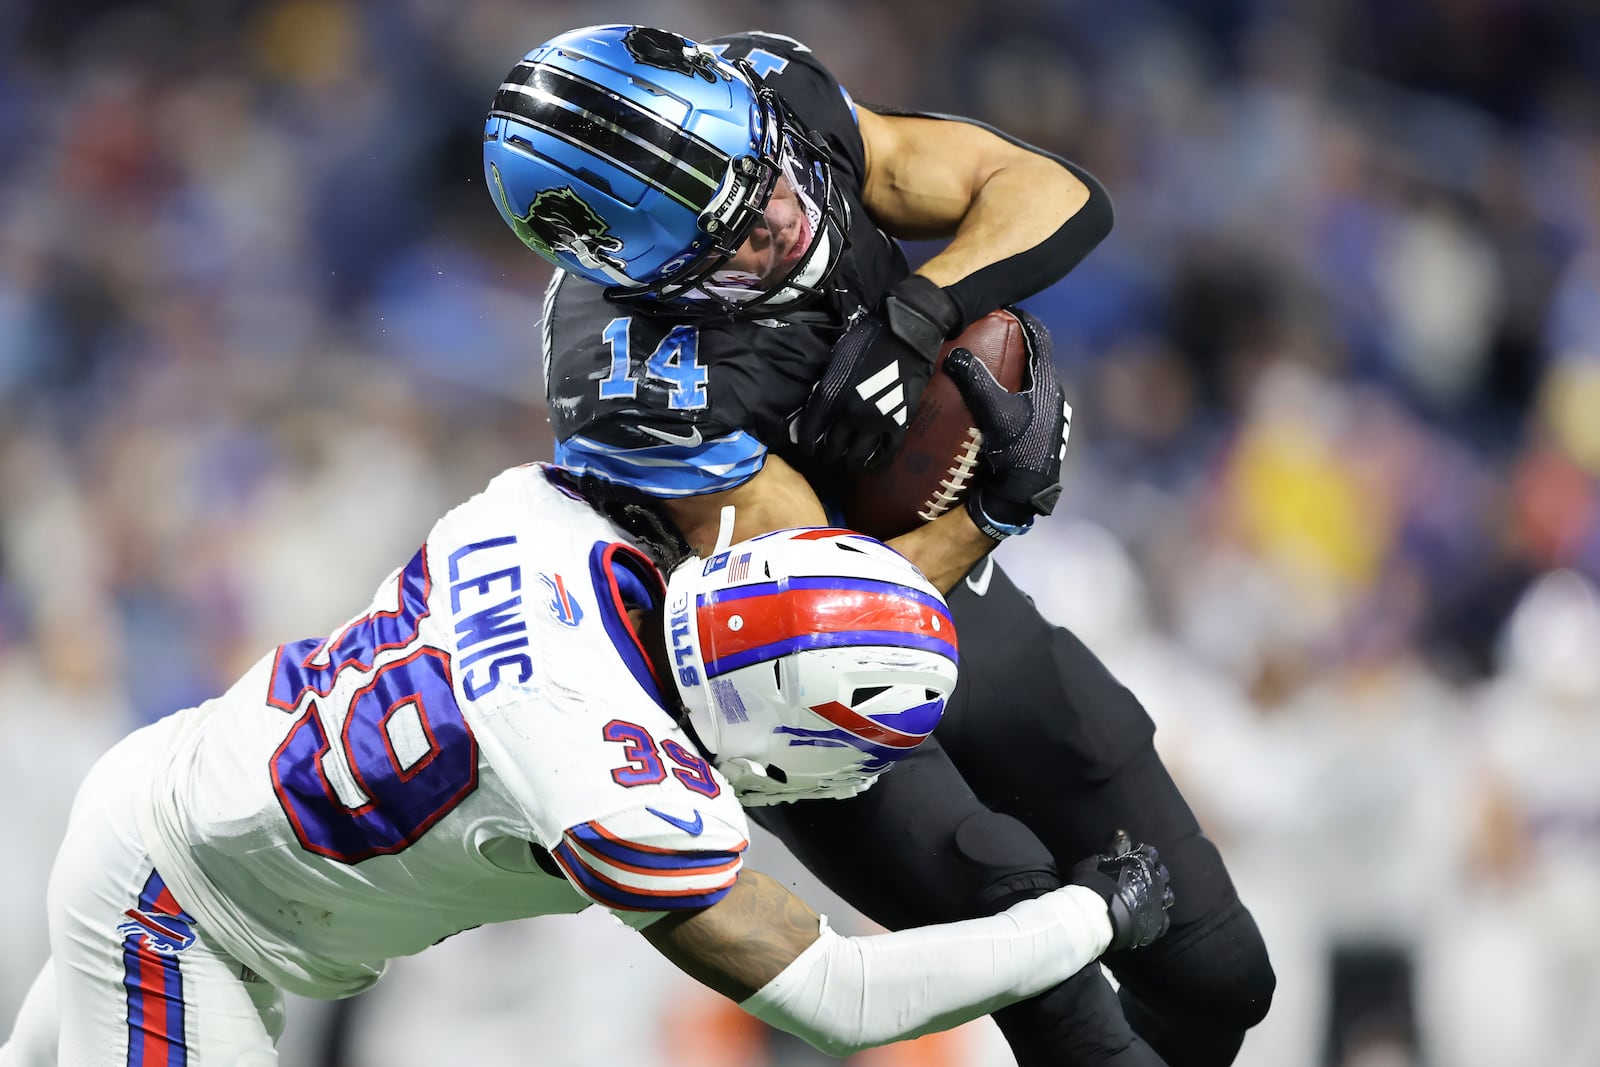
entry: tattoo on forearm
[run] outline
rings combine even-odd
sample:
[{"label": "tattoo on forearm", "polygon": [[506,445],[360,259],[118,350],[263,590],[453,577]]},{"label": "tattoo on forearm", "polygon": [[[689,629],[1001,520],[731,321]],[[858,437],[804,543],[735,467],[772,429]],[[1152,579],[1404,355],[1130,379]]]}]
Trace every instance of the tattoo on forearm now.
[{"label": "tattoo on forearm", "polygon": [[780,972],[816,938],[819,927],[818,916],[802,901],[765,875],[753,872],[767,884],[740,901],[743,912],[735,917],[736,924],[746,932],[739,942],[728,946],[729,956],[737,962],[735,972],[752,984],[751,994]]},{"label": "tattoo on forearm", "polygon": [[789,965],[820,933],[817,914],[779,883],[762,873],[745,869],[730,894],[713,907],[683,918],[667,917],[645,931],[645,936],[670,960],[701,983],[735,1000],[745,1000]]}]

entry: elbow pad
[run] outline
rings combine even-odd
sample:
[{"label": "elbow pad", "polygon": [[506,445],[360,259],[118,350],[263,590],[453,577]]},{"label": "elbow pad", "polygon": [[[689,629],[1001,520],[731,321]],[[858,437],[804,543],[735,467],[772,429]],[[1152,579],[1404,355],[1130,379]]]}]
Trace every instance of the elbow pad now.
[{"label": "elbow pad", "polygon": [[996,916],[864,937],[841,937],[823,923],[818,939],[740,1006],[768,1024],[800,1037],[828,1055],[843,1056],[874,1046],[951,1028],[1048,989],[1099,957],[1111,939],[1111,926],[1105,903],[1094,891],[1073,885],[1021,902]]}]

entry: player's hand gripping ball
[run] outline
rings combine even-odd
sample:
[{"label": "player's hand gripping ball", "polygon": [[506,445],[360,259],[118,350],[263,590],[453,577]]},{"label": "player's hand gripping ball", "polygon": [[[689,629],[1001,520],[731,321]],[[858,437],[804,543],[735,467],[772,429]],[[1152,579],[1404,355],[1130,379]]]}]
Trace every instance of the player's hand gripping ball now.
[{"label": "player's hand gripping ball", "polygon": [[964,501],[980,469],[983,437],[960,389],[943,368],[946,357],[959,347],[970,351],[1008,391],[1016,392],[1023,386],[1033,347],[1043,337],[1043,330],[1036,322],[1026,329],[1019,312],[1004,307],[980,318],[940,349],[931,381],[923,393],[901,445],[885,467],[860,474],[843,515],[851,528],[881,539],[897,536],[932,520]]}]

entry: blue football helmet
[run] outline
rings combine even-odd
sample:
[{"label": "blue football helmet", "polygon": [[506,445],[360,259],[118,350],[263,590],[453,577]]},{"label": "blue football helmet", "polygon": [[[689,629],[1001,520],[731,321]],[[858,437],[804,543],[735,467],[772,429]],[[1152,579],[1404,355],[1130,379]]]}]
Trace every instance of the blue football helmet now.
[{"label": "blue football helmet", "polygon": [[779,318],[812,302],[846,248],[846,208],[834,187],[827,151],[800,126],[781,100],[744,61],[724,61],[713,49],[664,30],[616,24],[569,31],[531,50],[512,70],[496,93],[484,132],[485,176],[499,212],[520,239],[554,266],[605,286],[607,297],[617,302],[689,317]]}]

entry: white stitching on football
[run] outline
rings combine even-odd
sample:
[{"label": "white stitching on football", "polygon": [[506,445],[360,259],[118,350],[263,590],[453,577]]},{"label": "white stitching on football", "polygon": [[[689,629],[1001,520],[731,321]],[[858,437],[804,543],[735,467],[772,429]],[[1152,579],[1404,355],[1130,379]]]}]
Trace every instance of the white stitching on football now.
[{"label": "white stitching on football", "polygon": [[975,427],[969,427],[966,439],[952,466],[947,470],[945,479],[940,482],[940,489],[924,502],[917,515],[925,521],[932,521],[949,510],[960,499],[978,464],[983,438],[982,433]]}]

